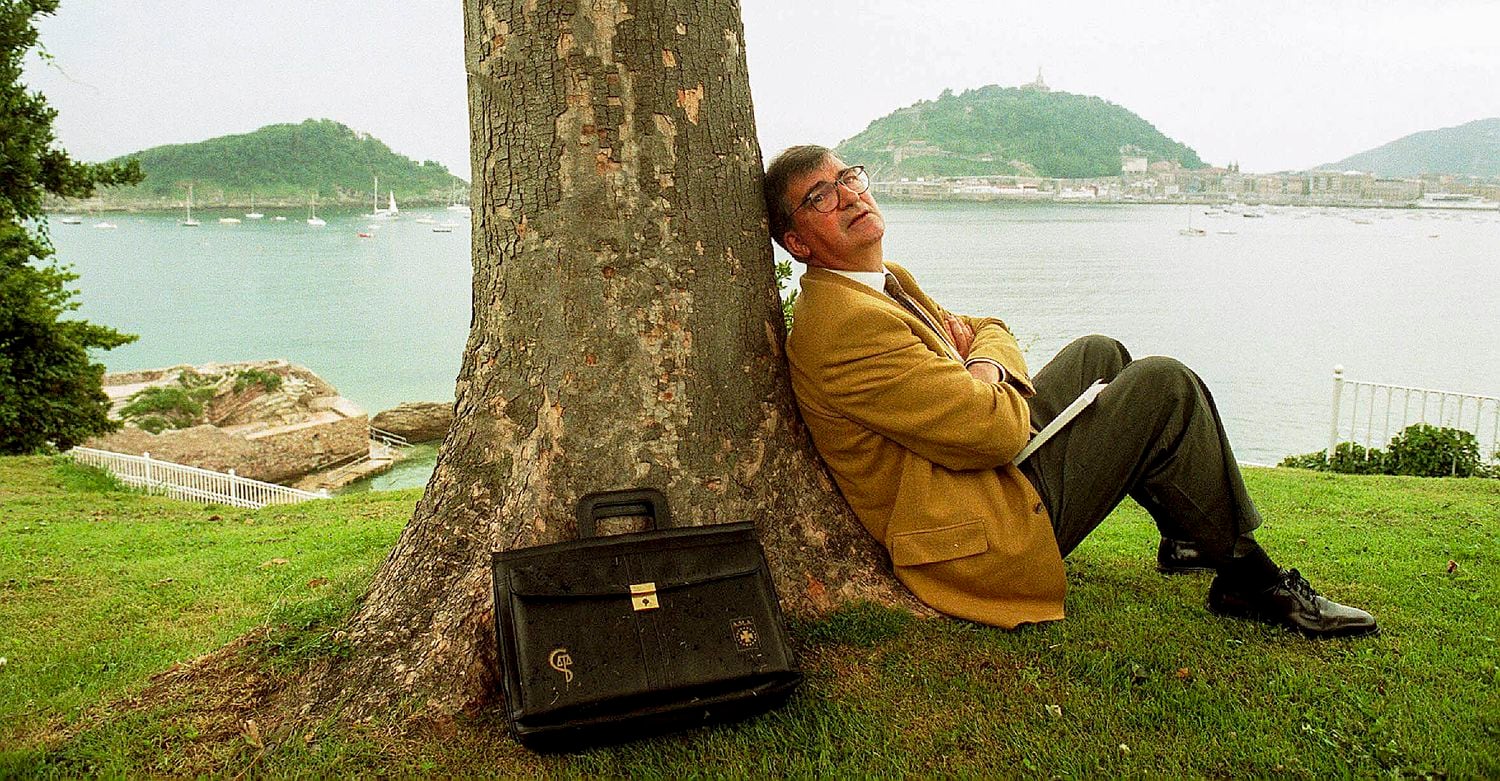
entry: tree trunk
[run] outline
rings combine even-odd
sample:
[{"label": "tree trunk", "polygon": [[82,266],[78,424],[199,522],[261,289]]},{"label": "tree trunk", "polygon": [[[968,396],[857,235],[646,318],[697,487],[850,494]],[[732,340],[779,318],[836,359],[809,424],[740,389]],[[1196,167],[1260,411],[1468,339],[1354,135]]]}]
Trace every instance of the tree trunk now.
[{"label": "tree trunk", "polygon": [[819,463],[797,415],[781,350],[785,335],[760,191],[762,168],[749,93],[738,4],[729,0],[651,0],[638,4],[552,0],[466,0],[465,13],[473,159],[473,318],[456,394],[456,415],[426,493],[349,627],[350,657],[321,677],[319,699],[342,701],[356,716],[407,697],[443,713],[483,706],[496,692],[490,552],[574,538],[574,504],[585,493],[639,485],[664,490],[678,524],[755,520],[786,610],[811,615],[854,598],[913,605]]}]

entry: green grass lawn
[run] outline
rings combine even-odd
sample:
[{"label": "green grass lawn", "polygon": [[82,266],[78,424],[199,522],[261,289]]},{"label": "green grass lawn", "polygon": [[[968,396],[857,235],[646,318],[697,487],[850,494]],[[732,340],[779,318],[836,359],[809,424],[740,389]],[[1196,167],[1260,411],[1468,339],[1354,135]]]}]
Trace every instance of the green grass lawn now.
[{"label": "green grass lawn", "polygon": [[187,504],[117,490],[96,474],[41,458],[0,458],[0,691],[0,777],[201,773],[300,776],[552,774],[669,777],[798,775],[1203,776],[1399,776],[1500,778],[1500,481],[1347,476],[1256,468],[1245,477],[1268,523],[1259,536],[1279,563],[1299,567],[1324,594],[1374,611],[1384,631],[1378,638],[1314,642],[1262,625],[1213,617],[1202,607],[1209,576],[1163,577],[1150,568],[1156,535],[1142,510],[1125,505],[1071,557],[1067,621],[1009,632],[947,619],[922,620],[869,605],[792,627],[808,681],[786,708],[750,721],[566,756],[537,757],[511,743],[494,712],[461,722],[444,733],[400,734],[380,724],[285,742],[260,753],[252,736],[206,737],[178,716],[190,703],[158,704],[141,711],[108,706],[143,689],[150,676],[261,626],[270,632],[252,657],[269,670],[318,652],[317,637],[348,611],[410,515],[420,491],[376,493],[257,511]]}]

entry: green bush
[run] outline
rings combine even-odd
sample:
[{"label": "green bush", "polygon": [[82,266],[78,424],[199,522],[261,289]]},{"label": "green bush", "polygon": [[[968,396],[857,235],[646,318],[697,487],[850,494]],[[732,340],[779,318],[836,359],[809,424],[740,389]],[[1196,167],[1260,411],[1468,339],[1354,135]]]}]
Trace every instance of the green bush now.
[{"label": "green bush", "polygon": [[190,387],[180,380],[178,385],[148,387],[132,395],[120,412],[123,418],[152,433],[159,433],[168,428],[185,428],[198,424],[203,413],[204,402],[213,397],[215,388],[211,385],[200,385]]},{"label": "green bush", "polygon": [[1392,439],[1388,447],[1389,472],[1393,474],[1423,476],[1484,476],[1488,471],[1481,458],[1476,437],[1466,430],[1417,424],[1407,428]]},{"label": "green bush", "polygon": [[[794,302],[799,291],[791,289],[782,301],[782,305],[784,321],[787,332],[790,332],[792,327]],[[793,271],[791,260],[781,260],[775,264],[775,276],[779,292],[788,280],[792,277]]]},{"label": "green bush", "polygon": [[1385,451],[1348,442],[1338,443],[1331,461],[1326,450],[1283,458],[1278,466],[1351,474],[1381,474],[1438,477],[1500,477],[1500,467],[1483,463],[1475,435],[1465,430],[1419,423],[1408,427],[1392,438]]},{"label": "green bush", "polygon": [[282,377],[272,372],[254,368],[237,371],[233,389],[235,393],[240,393],[254,385],[260,385],[265,392],[272,392],[278,389],[282,383]]}]

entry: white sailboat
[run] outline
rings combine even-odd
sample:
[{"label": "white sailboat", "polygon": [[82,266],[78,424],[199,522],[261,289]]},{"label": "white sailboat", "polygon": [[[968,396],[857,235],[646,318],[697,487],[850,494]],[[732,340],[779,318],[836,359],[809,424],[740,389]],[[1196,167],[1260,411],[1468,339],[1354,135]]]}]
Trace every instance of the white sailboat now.
[{"label": "white sailboat", "polygon": [[372,192],[372,212],[365,216],[369,219],[388,219],[392,216],[391,213],[380,208],[379,200],[378,175],[374,177],[374,186]]},{"label": "white sailboat", "polygon": [[309,211],[309,216],[306,222],[309,226],[318,227],[323,227],[327,224],[325,220],[317,217],[315,212],[316,198],[315,193],[311,199]]},{"label": "white sailboat", "polygon": [[192,202],[193,184],[189,183],[186,207],[186,218],[178,223],[184,227],[198,227],[202,224],[198,221],[193,219],[191,210]]},{"label": "white sailboat", "polygon": [[250,211],[244,214],[245,218],[253,220],[258,220],[263,218],[264,214],[255,210],[254,194],[252,189],[250,196]]},{"label": "white sailboat", "polygon": [[450,200],[450,205],[446,207],[448,211],[462,212],[466,214],[471,213],[470,206],[459,202],[460,189],[455,189],[453,197]]},{"label": "white sailboat", "polygon": [[388,205],[386,212],[389,217],[394,218],[400,213],[394,197],[394,192],[390,190]]},{"label": "white sailboat", "polygon": [[1203,229],[1193,227],[1192,222],[1192,217],[1195,207],[1189,206],[1187,227],[1180,229],[1179,234],[1185,236],[1205,236],[1207,232]]}]

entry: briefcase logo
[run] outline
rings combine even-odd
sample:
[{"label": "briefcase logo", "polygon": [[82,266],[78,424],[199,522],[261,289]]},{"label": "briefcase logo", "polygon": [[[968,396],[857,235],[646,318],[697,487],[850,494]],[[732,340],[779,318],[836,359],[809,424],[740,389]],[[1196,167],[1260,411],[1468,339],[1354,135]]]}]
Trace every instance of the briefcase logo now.
[{"label": "briefcase logo", "polygon": [[565,685],[569,684],[573,679],[574,675],[570,669],[573,662],[566,647],[559,647],[551,652],[548,660],[551,668],[563,674]]},{"label": "briefcase logo", "polygon": [[758,635],[753,620],[749,618],[740,618],[730,622],[731,634],[740,650],[749,650],[758,647]]}]

